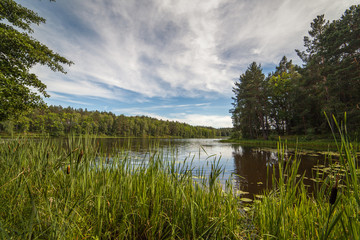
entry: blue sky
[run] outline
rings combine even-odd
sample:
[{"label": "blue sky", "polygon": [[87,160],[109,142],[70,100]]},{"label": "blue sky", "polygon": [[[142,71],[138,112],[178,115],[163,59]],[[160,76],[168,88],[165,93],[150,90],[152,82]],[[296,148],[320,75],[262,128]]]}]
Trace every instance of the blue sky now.
[{"label": "blue sky", "polygon": [[303,37],[307,35],[311,22],[317,15],[324,14],[327,20],[338,19],[348,7],[359,2],[350,0],[200,0],[58,0],[54,2],[35,0],[16,0],[20,4],[33,10],[47,19],[47,23],[35,27],[34,37],[62,55],[76,63],[67,69],[68,74],[55,73],[42,66],[35,66],[33,70],[47,86],[48,93],[52,96],[45,102],[54,105],[69,106],[91,110],[109,111],[129,116],[144,115],[167,120],[174,120],[195,125],[218,127],[231,127],[232,87],[251,62],[255,61],[262,65],[264,73],[272,72],[284,54],[296,63],[301,64],[294,50],[303,48]]}]

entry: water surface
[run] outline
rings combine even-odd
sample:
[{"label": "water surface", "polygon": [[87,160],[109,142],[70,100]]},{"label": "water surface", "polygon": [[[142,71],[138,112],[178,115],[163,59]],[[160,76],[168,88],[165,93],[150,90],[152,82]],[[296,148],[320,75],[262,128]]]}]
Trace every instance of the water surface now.
[{"label": "water surface", "polygon": [[[144,138],[122,139],[107,139],[99,139],[103,145],[110,146],[126,146],[129,150],[134,160],[134,164],[139,163],[147,159],[149,155],[154,154],[154,150],[162,152],[164,159],[168,160],[175,159],[179,162],[183,162],[186,158],[186,162],[190,164],[195,176],[200,169],[207,176],[211,170],[211,164],[215,161],[219,161],[219,166],[223,168],[223,173],[220,177],[221,183],[225,184],[226,180],[230,179],[234,183],[235,187],[245,193],[244,196],[252,198],[253,195],[262,194],[265,189],[271,187],[271,174],[278,166],[279,156],[276,149],[242,146],[238,144],[228,143],[221,143],[219,139],[148,139]],[[305,174],[305,183],[312,185],[310,178],[314,178],[313,167],[316,165],[325,163],[325,154],[310,154],[300,151],[302,153],[300,157],[301,161],[299,169],[299,174]],[[290,159],[294,157],[294,151],[287,151],[286,158]]]}]

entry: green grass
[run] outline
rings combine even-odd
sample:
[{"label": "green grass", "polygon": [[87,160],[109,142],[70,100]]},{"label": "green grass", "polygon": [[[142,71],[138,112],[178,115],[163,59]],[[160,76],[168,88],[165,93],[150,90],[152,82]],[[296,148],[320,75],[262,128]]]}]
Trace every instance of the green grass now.
[{"label": "green grass", "polygon": [[[222,172],[219,161],[214,159],[212,163],[212,172],[208,179],[204,175],[194,178],[190,160],[179,163],[179,159],[168,156],[166,160],[157,146],[153,146],[146,160],[134,165],[134,158],[129,155],[126,146],[113,146],[114,152],[109,152],[92,138],[81,139],[69,137],[63,145],[51,138],[34,139],[0,140],[0,237],[6,239],[208,239],[360,239],[360,198],[358,161],[356,153],[358,146],[348,141],[346,128],[338,125],[340,140],[335,141],[339,155],[338,167],[324,175],[315,172],[316,178],[323,177],[322,181],[314,183],[317,191],[310,193],[301,176],[297,175],[301,154],[287,160],[284,156],[286,147],[284,143],[278,143],[278,150],[281,156],[278,165],[268,171],[274,171],[273,188],[268,190],[261,199],[246,205],[237,197],[230,180],[225,186],[221,186],[217,178]],[[331,204],[329,198],[337,176],[340,177],[336,201]]]},{"label": "green grass", "polygon": [[238,201],[228,185],[226,194],[216,179],[221,171],[217,166],[218,161],[214,160],[212,179],[198,178],[202,181],[195,182],[187,164],[176,164],[174,158],[163,162],[161,153],[156,152],[150,153],[149,161],[145,161],[138,165],[132,164],[132,160],[123,146],[114,147],[118,151],[108,154],[91,138],[82,139],[69,138],[64,146],[60,146],[59,141],[48,139],[35,140],[19,139],[15,141],[3,141],[0,145],[0,198],[1,202],[0,213],[0,236],[5,239],[9,238],[20,239],[77,239],[90,238],[113,239],[215,239],[224,238],[233,239],[240,235],[239,223],[245,218],[237,207]]},{"label": "green grass", "polygon": [[[256,227],[255,233],[258,238],[269,239],[359,239],[360,235],[360,209],[359,174],[358,161],[356,153],[357,146],[352,144],[347,137],[346,128],[338,126],[339,131],[340,141],[335,141],[340,155],[339,163],[345,171],[340,172],[334,171],[323,177],[322,184],[316,184],[317,189],[314,194],[309,194],[303,182],[303,178],[296,178],[298,168],[300,159],[298,157],[285,161],[283,157],[279,160],[279,166],[277,170],[278,179],[273,179],[275,187],[264,196],[261,201],[257,201],[253,206],[251,216]],[[337,187],[338,192],[335,203],[331,204],[329,200],[332,189],[336,186],[336,177],[340,177],[341,188]],[[284,145],[278,144],[279,153],[283,153]]]}]

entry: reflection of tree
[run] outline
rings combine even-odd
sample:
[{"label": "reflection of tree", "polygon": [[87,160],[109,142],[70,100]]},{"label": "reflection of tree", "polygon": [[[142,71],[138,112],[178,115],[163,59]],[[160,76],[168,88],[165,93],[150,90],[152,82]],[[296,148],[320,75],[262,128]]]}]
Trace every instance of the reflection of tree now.
[{"label": "reflection of tree", "polygon": [[[263,150],[249,147],[233,146],[234,169],[234,173],[241,177],[235,176],[235,184],[237,188],[252,194],[261,194],[266,188],[270,189],[272,186],[272,174],[275,167],[275,173],[278,174],[278,161],[279,157],[278,153],[267,150]],[[286,152],[284,158],[285,158],[284,167],[293,164],[295,159],[300,162],[297,174],[305,176],[304,183],[310,185],[309,192],[313,191],[313,183],[310,178],[314,177],[312,169],[315,164],[325,164],[324,161],[325,157],[320,155],[318,156],[312,156],[304,154],[296,156],[294,152]],[[257,184],[261,182],[264,184]]]},{"label": "reflection of tree", "polygon": [[268,186],[271,187],[271,179],[273,168],[277,166],[277,160],[278,158],[276,153],[270,151],[266,151],[259,149],[253,149],[249,147],[243,147],[235,146],[233,154],[234,160],[234,173],[241,176],[235,178],[236,184],[241,190],[256,194],[260,194],[264,189],[268,182]]}]

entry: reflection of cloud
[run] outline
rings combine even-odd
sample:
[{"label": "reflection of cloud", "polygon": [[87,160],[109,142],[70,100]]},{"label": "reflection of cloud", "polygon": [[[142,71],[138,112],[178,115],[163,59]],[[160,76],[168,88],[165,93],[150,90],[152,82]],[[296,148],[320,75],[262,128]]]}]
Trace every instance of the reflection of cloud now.
[{"label": "reflection of cloud", "polygon": [[[59,1],[41,12],[48,20],[47,25],[41,26],[38,32],[38,38],[76,63],[70,70],[66,77],[49,73],[51,79],[44,79],[50,90],[77,95],[91,95],[109,98],[118,98],[119,94],[113,88],[136,92],[148,97],[192,96],[216,92],[227,96],[231,95],[232,79],[237,77],[252,61],[257,61],[263,65],[278,63],[283,55],[295,58],[294,49],[302,46],[302,38],[310,28],[310,22],[319,14],[326,13],[327,18],[338,18],[345,9],[357,2],[350,0],[345,1],[311,0],[297,1],[293,0],[253,1],[218,0],[168,1],[157,0],[149,1],[122,1],[112,0],[106,1],[94,0],[84,1],[76,0],[72,1]],[[39,8],[49,5],[44,3],[36,3]],[[71,79],[71,83],[67,79]]]}]

